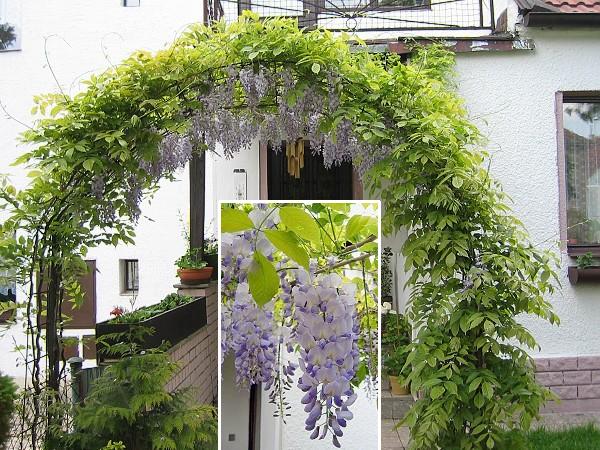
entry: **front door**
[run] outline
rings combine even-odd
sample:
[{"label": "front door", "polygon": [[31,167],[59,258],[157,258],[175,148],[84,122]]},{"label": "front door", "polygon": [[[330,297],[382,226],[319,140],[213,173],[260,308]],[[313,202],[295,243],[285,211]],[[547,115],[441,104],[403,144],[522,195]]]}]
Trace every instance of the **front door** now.
[{"label": "front door", "polygon": [[277,152],[273,151],[270,145],[261,152],[261,165],[266,164],[266,192],[268,200],[351,200],[355,197],[354,192],[355,182],[351,163],[346,163],[326,169],[321,155],[313,155],[308,141],[304,141],[303,167],[299,170],[299,178],[288,171],[288,159],[285,142],[281,145],[281,150]]}]

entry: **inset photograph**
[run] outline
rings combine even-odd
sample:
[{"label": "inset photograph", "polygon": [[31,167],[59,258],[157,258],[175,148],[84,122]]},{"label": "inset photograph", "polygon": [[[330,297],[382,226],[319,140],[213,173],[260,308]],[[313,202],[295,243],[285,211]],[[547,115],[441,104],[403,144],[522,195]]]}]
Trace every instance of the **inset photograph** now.
[{"label": "inset photograph", "polygon": [[378,372],[380,205],[378,201],[346,202],[220,203],[221,316],[220,442],[222,450],[344,449],[377,450],[379,441]]}]

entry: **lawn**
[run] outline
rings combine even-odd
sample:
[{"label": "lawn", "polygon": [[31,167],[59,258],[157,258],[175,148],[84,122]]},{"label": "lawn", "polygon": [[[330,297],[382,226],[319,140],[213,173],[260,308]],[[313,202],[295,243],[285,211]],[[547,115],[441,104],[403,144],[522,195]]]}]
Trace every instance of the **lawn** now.
[{"label": "lawn", "polygon": [[542,428],[526,433],[524,437],[527,444],[523,445],[523,435],[513,434],[515,441],[520,441],[521,446],[513,446],[513,449],[519,448],[525,450],[600,450],[600,429],[592,424],[568,428],[562,430],[550,430]]}]

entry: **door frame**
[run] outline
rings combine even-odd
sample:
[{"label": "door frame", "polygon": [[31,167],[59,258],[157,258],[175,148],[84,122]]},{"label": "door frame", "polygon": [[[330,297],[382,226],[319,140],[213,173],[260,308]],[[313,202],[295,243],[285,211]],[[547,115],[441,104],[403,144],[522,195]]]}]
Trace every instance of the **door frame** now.
[{"label": "door frame", "polygon": [[[267,157],[268,147],[267,142],[259,141],[259,200],[268,200],[268,174]],[[356,171],[353,168],[352,179],[352,189],[353,197],[351,200],[363,200],[363,185]]]}]

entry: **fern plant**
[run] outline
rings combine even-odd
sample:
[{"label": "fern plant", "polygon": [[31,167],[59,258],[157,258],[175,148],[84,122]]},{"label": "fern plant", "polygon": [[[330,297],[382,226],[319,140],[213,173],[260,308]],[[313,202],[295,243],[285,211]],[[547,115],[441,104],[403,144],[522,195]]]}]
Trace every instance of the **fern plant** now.
[{"label": "fern plant", "polygon": [[172,392],[166,391],[165,386],[178,370],[178,365],[170,360],[168,355],[160,348],[139,353],[133,343],[128,347],[120,347],[121,359],[107,368],[94,384],[83,405],[75,409],[74,423],[76,431],[66,438],[67,443],[71,449],[99,450],[106,446],[110,441],[122,443],[127,450],[188,450],[216,448],[217,436],[216,410],[210,405],[195,405],[191,398],[189,389],[179,390]]}]

